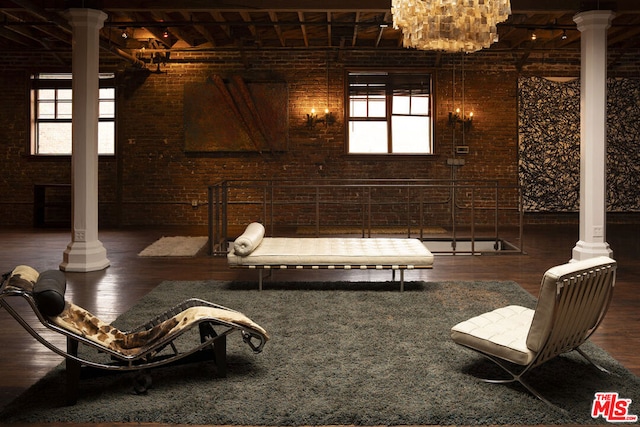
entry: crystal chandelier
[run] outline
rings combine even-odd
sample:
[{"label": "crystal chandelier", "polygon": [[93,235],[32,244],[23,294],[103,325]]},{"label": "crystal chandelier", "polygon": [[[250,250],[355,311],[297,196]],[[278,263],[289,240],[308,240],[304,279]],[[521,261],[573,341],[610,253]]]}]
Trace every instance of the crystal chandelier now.
[{"label": "crystal chandelier", "polygon": [[511,12],[510,0],[392,0],[392,11],[394,28],[403,30],[403,46],[424,50],[440,50],[452,52],[473,52],[490,46],[497,37],[497,24],[506,20]]}]

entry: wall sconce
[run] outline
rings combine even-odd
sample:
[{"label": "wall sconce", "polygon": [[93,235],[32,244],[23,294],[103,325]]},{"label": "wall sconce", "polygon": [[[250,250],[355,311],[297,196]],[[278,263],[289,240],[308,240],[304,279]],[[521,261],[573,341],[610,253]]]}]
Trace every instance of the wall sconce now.
[{"label": "wall sconce", "polygon": [[306,115],[306,126],[309,128],[314,128],[317,123],[323,123],[327,126],[333,125],[335,122],[335,118],[332,112],[327,109],[325,109],[323,118],[318,118],[318,115],[316,113],[315,108],[312,108],[311,113]]},{"label": "wall sconce", "polygon": [[466,131],[471,127],[473,120],[473,112],[470,112],[468,116],[462,115],[460,110],[458,107],[455,112],[450,112],[448,117],[450,126],[454,126],[458,123],[462,124],[462,126]]}]

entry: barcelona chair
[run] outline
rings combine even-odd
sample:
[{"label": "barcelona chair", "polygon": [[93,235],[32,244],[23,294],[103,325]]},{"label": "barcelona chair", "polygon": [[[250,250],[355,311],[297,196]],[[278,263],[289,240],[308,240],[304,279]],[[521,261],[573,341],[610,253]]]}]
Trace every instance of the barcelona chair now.
[{"label": "barcelona chair", "polygon": [[[188,356],[211,354],[215,362],[218,376],[226,377],[226,336],[238,331],[247,345],[256,353],[261,352],[269,337],[265,330],[242,313],[222,306],[198,299],[186,300],[138,327],[126,332],[102,321],[87,311],[65,299],[66,282],[64,273],[55,269],[39,273],[29,266],[18,266],[11,272],[4,275],[0,289],[0,306],[6,309],[32,336],[49,349],[66,359],[66,404],[76,404],[80,374],[83,367],[120,371],[133,371],[156,367],[175,362]],[[11,302],[24,298],[35,314],[37,320],[22,316],[18,310],[19,305]],[[56,339],[47,339],[43,333],[48,329],[66,338],[66,347],[55,343]],[[38,321],[45,329],[38,325]]]},{"label": "barcelona chair", "polygon": [[479,315],[456,325],[451,329],[451,337],[454,342],[477,352],[494,362],[510,375],[510,379],[483,379],[491,383],[505,383],[518,382],[538,398],[551,406],[556,407],[527,383],[523,378],[529,371],[561,354],[575,350],[600,370],[607,372],[579,348],[596,330],[607,312],[614,288],[617,265],[615,261],[607,257],[595,257],[590,259],[573,262],[551,268],[544,274],[535,310],[516,305],[512,305]]}]

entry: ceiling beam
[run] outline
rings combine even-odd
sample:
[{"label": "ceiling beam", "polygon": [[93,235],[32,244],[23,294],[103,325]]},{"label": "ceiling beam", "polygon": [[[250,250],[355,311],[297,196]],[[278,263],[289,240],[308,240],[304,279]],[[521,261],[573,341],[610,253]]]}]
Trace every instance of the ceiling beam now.
[{"label": "ceiling beam", "polygon": [[615,0],[611,1],[603,0],[511,0],[511,5],[512,13],[576,13],[580,11],[600,9],[605,10],[611,10],[630,13],[635,12],[640,12],[640,3],[636,0]]},{"label": "ceiling beam", "polygon": [[356,12],[355,21],[355,25],[353,29],[352,43],[352,47],[355,47],[357,43],[358,25],[358,24],[360,17],[360,11],[358,11]]},{"label": "ceiling beam", "polygon": [[[183,41],[190,46],[194,46],[195,44],[194,39],[183,31],[181,27],[167,27],[167,31],[168,31],[178,39]],[[155,19],[161,22],[166,21],[172,21],[171,17],[167,14],[163,12],[153,11],[152,15]]]},{"label": "ceiling beam", "polygon": [[304,23],[300,25],[303,38],[305,47],[309,47],[309,43],[306,24],[305,26],[304,22],[305,22],[304,16],[304,12],[298,12],[298,17],[301,23]]},{"label": "ceiling beam", "polygon": [[[158,10],[168,12],[185,10],[195,12],[199,11],[208,12],[213,10],[228,11],[268,11],[299,11],[312,12],[361,10],[362,12],[391,10],[391,0],[274,0],[226,0],[222,2],[207,0],[185,0],[178,2],[174,0],[156,0],[152,1],[132,0],[110,0],[104,3],[106,10],[133,12],[143,10],[149,11]],[[600,8],[610,7],[619,12],[640,12],[640,2],[635,0],[511,0],[511,8],[513,13],[541,12],[561,12],[572,13],[589,8],[595,10],[600,3]],[[31,0],[0,0],[0,8],[15,8],[16,3],[24,7],[24,3],[37,4]]]},{"label": "ceiling beam", "polygon": [[[173,0],[136,1],[128,0],[109,0],[103,9],[127,11],[131,12],[142,9],[147,10],[162,10],[167,12],[184,10],[205,12],[213,10],[230,11],[264,11],[268,10],[281,11],[296,11],[303,10],[307,12],[320,12],[329,10],[336,11],[348,11],[352,10],[371,11],[389,10],[391,6],[391,0],[324,0],[320,1],[314,0],[226,0],[222,2],[207,0],[185,0],[178,2]],[[1,0],[0,9],[5,3],[9,8],[11,3],[7,0]]]},{"label": "ceiling beam", "polygon": [[[274,25],[274,29],[282,47],[285,47],[286,44],[283,35],[281,27],[278,25]],[[269,11],[269,15],[270,19],[274,24],[278,22],[277,12]]]},{"label": "ceiling beam", "polygon": [[332,13],[333,12],[329,11],[325,14],[327,14],[327,33],[328,41],[327,45],[328,47],[332,47],[332,27],[331,23],[332,17]]},{"label": "ceiling beam", "polygon": [[[382,38],[384,32],[387,27],[383,25],[380,25],[380,27],[378,35],[375,43],[375,47],[378,47]],[[383,21],[386,22],[390,20],[390,12],[386,12]]]},{"label": "ceiling beam", "polygon": [[239,13],[244,22],[248,24],[248,26],[249,30],[254,37],[256,37],[257,33],[256,27],[249,13],[245,11],[243,11]]},{"label": "ceiling beam", "polygon": [[[226,21],[222,14],[217,11],[213,11],[215,12],[211,12],[211,16],[220,24],[220,23],[224,23]],[[220,25],[221,30],[224,32],[228,39],[232,39],[231,29],[229,25]]]},{"label": "ceiling beam", "polygon": [[[206,26],[197,24],[194,24],[193,27],[196,31],[204,37],[207,41],[209,43],[213,46],[216,46],[216,42],[214,38],[209,30]],[[192,17],[187,15],[185,11],[181,12],[182,16],[186,19],[192,19]]]},{"label": "ceiling beam", "polygon": [[[174,0],[156,0],[152,1],[132,0],[110,0],[105,3],[104,10],[121,11],[128,12],[161,10],[167,12],[178,11],[203,12],[210,12],[214,10],[227,11],[297,11],[314,12],[359,10],[363,12],[374,11],[386,11],[391,9],[391,0],[294,0],[226,0],[222,2],[213,2],[209,0],[185,0],[178,2]],[[635,0],[511,0],[511,8],[513,13],[542,12],[557,12],[574,13],[581,10],[601,8],[609,7],[618,12],[640,12],[640,2]],[[30,0],[0,0],[0,9],[16,9],[16,4],[24,8],[32,8],[41,3]]]}]

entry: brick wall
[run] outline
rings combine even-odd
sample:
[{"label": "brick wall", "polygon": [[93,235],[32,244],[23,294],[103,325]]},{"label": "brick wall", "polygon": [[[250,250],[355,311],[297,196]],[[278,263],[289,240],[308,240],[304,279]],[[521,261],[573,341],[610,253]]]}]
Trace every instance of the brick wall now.
[{"label": "brick wall", "polygon": [[[496,180],[505,185],[517,185],[517,79],[520,74],[553,75],[579,75],[579,54],[532,53],[523,66],[509,53],[483,52],[461,56],[409,51],[274,51],[251,50],[242,52],[172,53],[172,62],[162,69],[167,74],[149,74],[132,71],[118,73],[117,157],[99,161],[100,221],[103,226],[167,224],[207,224],[207,186],[225,180],[281,179],[302,182],[312,179],[435,179]],[[344,155],[343,89],[345,68],[364,66],[424,68],[433,73],[435,94],[435,154],[430,156],[386,158]],[[184,153],[183,85],[188,82],[203,82],[213,74],[268,75],[287,82],[289,89],[289,149],[280,153],[213,154],[197,155]],[[3,177],[0,181],[0,212],[4,224],[28,225],[32,223],[33,185],[37,183],[70,183],[70,162],[69,158],[46,160],[28,157],[29,131],[28,70],[20,69],[20,62],[5,58],[0,61],[0,86],[3,92],[0,118]],[[334,126],[306,128],[305,115],[313,108],[322,112],[328,99],[329,108],[338,120]],[[448,122],[448,113],[458,107],[474,112],[473,126],[463,136],[460,127],[452,128]],[[638,55],[626,55],[613,65],[610,74],[638,77]],[[447,158],[464,158],[464,166],[447,166]],[[455,154],[456,144],[469,146],[469,154]],[[33,69],[38,69],[37,58],[23,59]],[[515,199],[509,195],[505,202],[514,207]],[[197,201],[199,208],[192,208],[192,201]]]}]

